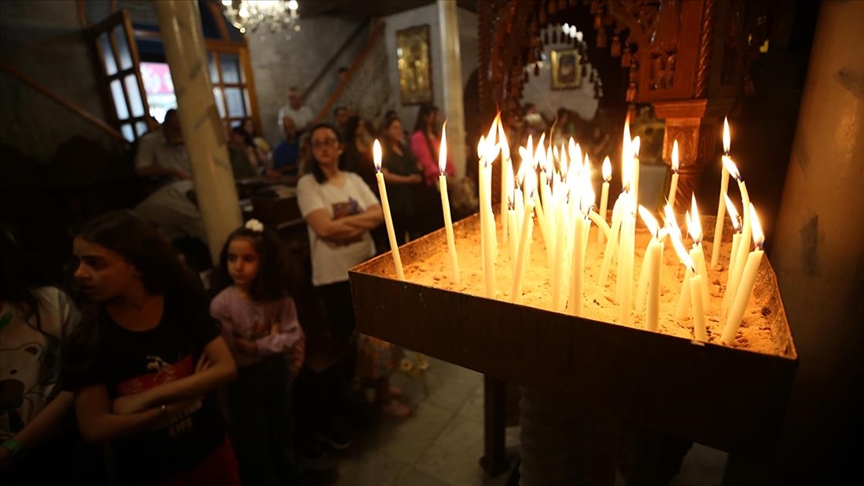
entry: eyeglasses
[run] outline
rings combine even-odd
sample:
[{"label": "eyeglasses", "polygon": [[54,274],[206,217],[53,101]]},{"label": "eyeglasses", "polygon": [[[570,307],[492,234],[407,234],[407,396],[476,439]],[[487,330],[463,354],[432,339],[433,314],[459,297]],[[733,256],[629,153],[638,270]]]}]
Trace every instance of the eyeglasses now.
[{"label": "eyeglasses", "polygon": [[334,138],[328,138],[328,139],[313,141],[311,146],[316,149],[327,148],[333,148],[338,144],[338,140]]}]

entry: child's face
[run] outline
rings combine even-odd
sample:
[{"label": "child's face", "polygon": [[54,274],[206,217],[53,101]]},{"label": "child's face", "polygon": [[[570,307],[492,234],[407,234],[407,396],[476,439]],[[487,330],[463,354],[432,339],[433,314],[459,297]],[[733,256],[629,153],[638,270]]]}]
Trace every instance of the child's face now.
[{"label": "child's face", "polygon": [[229,244],[227,255],[227,262],[228,272],[234,283],[241,288],[248,288],[258,275],[259,267],[259,256],[252,243],[249,238],[241,237],[233,239]]},{"label": "child's face", "polygon": [[76,280],[81,286],[85,294],[93,301],[102,302],[132,294],[140,290],[143,285],[138,270],[119,254],[102,246],[87,241],[78,236],[73,242],[73,251],[79,262],[74,275]]}]

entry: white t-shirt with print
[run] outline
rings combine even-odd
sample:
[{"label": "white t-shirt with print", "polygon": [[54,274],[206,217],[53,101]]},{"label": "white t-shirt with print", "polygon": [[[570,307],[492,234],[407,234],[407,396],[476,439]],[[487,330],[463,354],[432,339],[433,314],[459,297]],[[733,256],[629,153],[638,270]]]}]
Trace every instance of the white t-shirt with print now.
[{"label": "white t-shirt with print", "polygon": [[[378,200],[360,176],[351,172],[343,172],[346,184],[342,187],[337,187],[327,182],[319,184],[311,173],[300,178],[297,186],[298,202],[301,213],[304,218],[314,211],[322,208],[327,210],[329,215],[333,219],[364,212],[368,208],[379,204]],[[376,255],[374,243],[368,231],[363,234],[354,241],[349,243],[344,242],[338,243],[324,241],[317,235],[312,227],[308,225],[308,231],[312,264],[312,284],[318,286],[348,280],[348,270]]]},{"label": "white t-shirt with print", "polygon": [[38,314],[27,314],[22,306],[5,302],[0,304],[0,381],[4,382],[3,410],[0,414],[0,441],[11,438],[36,417],[43,409],[61,390],[59,381],[61,364],[61,343],[81,318],[69,297],[56,287],[41,287],[36,292],[39,301]]}]

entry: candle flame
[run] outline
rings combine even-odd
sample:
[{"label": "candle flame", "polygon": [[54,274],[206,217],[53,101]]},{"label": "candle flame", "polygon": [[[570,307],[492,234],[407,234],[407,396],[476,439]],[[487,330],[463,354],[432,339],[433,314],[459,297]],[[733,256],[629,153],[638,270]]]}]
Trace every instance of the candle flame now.
[{"label": "candle flame", "polygon": [[497,119],[497,123],[499,143],[501,146],[501,152],[504,160],[510,158],[510,149],[508,141],[507,141],[504,129],[500,119],[500,113]]},{"label": "candle flame", "polygon": [[500,118],[501,114],[502,113],[498,112],[492,124],[486,137],[487,144],[494,144],[496,141],[496,136],[498,133],[498,124],[500,124]]},{"label": "candle flame", "polygon": [[[527,198],[532,198],[536,189],[537,185],[536,178],[536,174],[534,170],[526,170],[524,174],[523,190]],[[520,172],[522,172],[521,169],[520,167]]]},{"label": "candle flame", "polygon": [[701,221],[696,202],[695,195],[693,195],[692,198],[691,210],[686,213],[687,219],[688,231],[695,245],[701,242],[703,235],[701,224]]},{"label": "candle flame", "polygon": [[725,202],[728,213],[733,227],[737,232],[741,232],[741,219],[734,204],[727,194],[724,194]]},{"label": "candle flame", "polygon": [[655,238],[659,237],[658,236],[658,229],[659,225],[655,217],[651,214],[652,213],[640,204],[638,210],[640,216],[648,229],[650,234]]},{"label": "candle flame", "polygon": [[485,138],[481,135],[480,139],[478,143],[477,150],[478,156],[482,158],[484,156],[485,148]]},{"label": "candle flame", "polygon": [[382,160],[382,151],[380,143],[378,139],[375,139],[373,145],[373,161],[375,168],[377,172],[381,172]]},{"label": "candle flame", "polygon": [[664,211],[665,225],[669,230],[669,235],[678,235],[679,240],[682,237],[681,232],[674,214],[673,206],[667,202],[667,203],[664,207]]},{"label": "candle flame", "polygon": [[607,155],[603,161],[602,168],[602,175],[605,182],[609,182],[611,179],[611,163],[610,159]]},{"label": "candle flame", "polygon": [[[533,144],[533,140],[532,135],[529,134],[527,141],[527,145],[525,149],[529,159],[531,159],[532,163],[536,165],[540,162],[537,159],[537,154],[535,151]],[[521,147],[520,149],[520,156],[521,154]],[[522,158],[525,160],[525,157]]]},{"label": "candle flame", "polygon": [[629,153],[629,149],[631,141],[630,124],[630,118],[629,113],[625,119],[624,131],[623,136],[623,147],[622,158],[627,158]]},{"label": "candle flame", "polygon": [[520,157],[521,163],[520,165],[530,164],[535,166],[536,161],[532,157],[529,150],[525,147],[519,146],[518,151]]},{"label": "candle flame", "polygon": [[751,223],[752,235],[753,241],[756,246],[761,249],[764,244],[764,234],[757,214],[755,208],[751,202],[749,207],[751,218]]},{"label": "candle flame", "polygon": [[671,240],[676,253],[683,264],[691,270],[695,275],[697,272],[694,263],[692,259],[684,246],[679,233],[671,232],[670,237]]},{"label": "candle flame", "polygon": [[[574,160],[581,161],[582,159],[582,155],[581,146],[573,140],[572,136],[569,140],[569,148],[568,146],[570,160]],[[563,146],[562,149],[563,152]]]},{"label": "candle flame", "polygon": [[640,136],[636,136],[633,140],[631,146],[631,153],[632,157],[637,158],[639,157],[639,153],[641,148],[641,140]]},{"label": "candle flame", "polygon": [[723,141],[723,145],[724,155],[728,156],[730,152],[731,141],[728,121],[728,117],[724,117]]},{"label": "candle flame", "polygon": [[729,174],[730,175],[740,182],[743,180],[739,171],[736,164],[732,160],[729,156],[723,156],[722,159],[724,166]]},{"label": "candle flame", "polygon": [[673,143],[672,153],[671,156],[672,160],[671,163],[673,172],[677,173],[679,169],[679,147],[678,142],[676,139]]},{"label": "candle flame", "polygon": [[447,152],[446,129],[446,120],[442,127],[441,141],[439,151],[439,159],[438,163],[440,174],[443,175],[446,173],[447,159]]}]

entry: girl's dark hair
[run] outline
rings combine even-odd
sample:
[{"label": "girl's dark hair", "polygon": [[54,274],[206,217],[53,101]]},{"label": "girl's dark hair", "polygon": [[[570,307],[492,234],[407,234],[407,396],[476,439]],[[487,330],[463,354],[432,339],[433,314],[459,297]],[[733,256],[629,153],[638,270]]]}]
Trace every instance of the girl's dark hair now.
[{"label": "girl's dark hair", "polygon": [[[434,113],[439,111],[438,107],[429,103],[421,105],[414,126],[414,132],[421,131],[425,135],[427,132],[426,122],[425,119],[429,114]],[[438,127],[432,127],[437,136],[438,132]]]},{"label": "girl's dark hair", "polygon": [[214,276],[212,291],[214,296],[234,283],[228,271],[228,250],[232,241],[239,238],[248,238],[259,257],[258,274],[250,286],[249,293],[253,301],[275,301],[291,294],[291,276],[287,262],[287,256],[285,246],[275,232],[266,226],[262,232],[257,232],[243,226],[235,230],[228,236],[220,254],[220,260]]},{"label": "girl's dark hair", "polygon": [[0,229],[0,301],[5,301],[22,307],[26,320],[35,315],[37,329],[41,331],[41,322],[39,312],[40,297],[37,292],[39,288],[51,285],[50,281],[43,272],[24,251],[9,231]]},{"label": "girl's dark hair", "polygon": [[[309,131],[310,137],[310,144],[313,143],[311,139],[315,132],[322,129],[330,130],[336,137],[337,140],[341,145],[342,141],[342,135],[332,124],[325,122],[321,122],[312,127]],[[320,184],[325,183],[327,179],[317,160],[315,158],[313,150],[311,157],[311,171],[316,181]],[[341,170],[346,170],[347,165],[344,154],[339,156],[338,168]]]},{"label": "girl's dark hair", "polygon": [[[138,271],[144,289],[151,295],[170,295],[173,300],[181,302],[184,310],[192,315],[203,312],[208,313],[206,294],[198,277],[182,264],[176,251],[156,227],[139,218],[129,211],[115,211],[97,217],[85,224],[77,236],[90,243],[101,246],[118,254]],[[83,320],[69,336],[63,354],[66,368],[71,374],[84,373],[91,369],[102,346],[102,337],[108,321],[103,304],[81,300]]]}]

